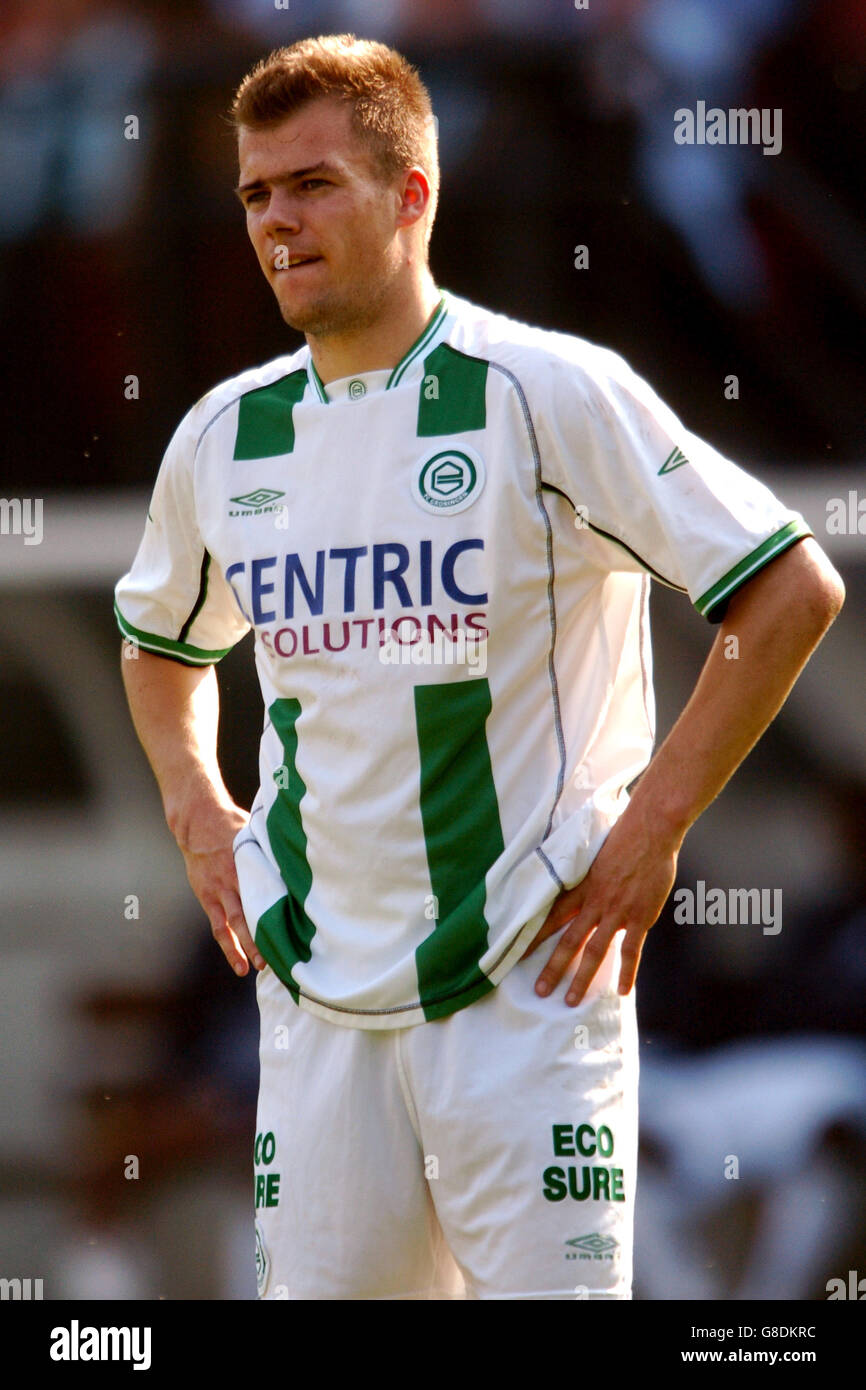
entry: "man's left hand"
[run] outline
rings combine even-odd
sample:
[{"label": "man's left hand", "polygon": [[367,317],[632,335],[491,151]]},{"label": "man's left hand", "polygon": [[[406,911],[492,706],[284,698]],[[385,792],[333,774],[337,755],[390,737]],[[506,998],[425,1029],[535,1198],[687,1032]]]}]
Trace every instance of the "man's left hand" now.
[{"label": "man's left hand", "polygon": [[582,949],[582,959],[565,998],[570,1007],[580,1002],[606,954],[616,931],[624,931],[618,992],[625,996],[633,987],[645,938],[662,910],[675,881],[679,844],[674,848],[663,844],[661,836],[644,825],[633,802],[609,833],[585,878],[575,888],[563,891],[552,906],[545,921],[522,958],[526,959],[544,940],[565,927],[554,950],[536,982],[536,992],[542,995],[550,994]]}]

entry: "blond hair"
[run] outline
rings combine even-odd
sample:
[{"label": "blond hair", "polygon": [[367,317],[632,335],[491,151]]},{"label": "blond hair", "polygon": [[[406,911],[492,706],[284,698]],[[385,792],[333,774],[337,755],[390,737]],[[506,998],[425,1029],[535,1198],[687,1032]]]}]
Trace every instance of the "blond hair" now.
[{"label": "blond hair", "polygon": [[428,243],[438,202],[439,172],[436,131],[429,94],[418,74],[402,55],[378,41],[360,40],[350,33],[305,39],[276,50],[263,59],[244,77],[236,92],[229,115],[236,129],[264,129],[278,124],[313,99],[332,96],[352,103],[352,129],[368,149],[383,181],[390,183],[404,170],[420,166],[428,176],[431,197],[425,234]]}]

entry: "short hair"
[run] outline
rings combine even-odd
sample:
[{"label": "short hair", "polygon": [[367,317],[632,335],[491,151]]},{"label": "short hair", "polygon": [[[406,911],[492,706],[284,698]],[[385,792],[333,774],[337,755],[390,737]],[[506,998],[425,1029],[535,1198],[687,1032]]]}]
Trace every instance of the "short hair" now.
[{"label": "short hair", "polygon": [[229,115],[237,131],[263,129],[275,126],[316,98],[333,96],[353,103],[352,129],[367,147],[383,182],[390,182],[406,169],[420,165],[429,177],[431,196],[426,231],[428,244],[438,201],[439,173],[436,128],[430,96],[416,69],[398,52],[379,42],[344,34],[307,38],[272,52],[255,66],[239,84]]}]

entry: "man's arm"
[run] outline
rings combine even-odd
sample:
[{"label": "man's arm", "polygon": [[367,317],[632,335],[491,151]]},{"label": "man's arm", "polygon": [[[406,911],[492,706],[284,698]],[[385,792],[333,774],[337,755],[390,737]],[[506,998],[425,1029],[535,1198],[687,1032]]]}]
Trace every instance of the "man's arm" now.
[{"label": "man's arm", "polygon": [[[688,704],[635,788],[628,807],[612,829],[583,881],[560,895],[525,955],[568,923],[535,985],[539,994],[550,993],[584,944],[583,957],[565,999],[570,1005],[579,1002],[606,953],[616,931],[625,930],[619,992],[626,995],[633,986],[645,937],[658,917],[674,883],[679,850],[687,830],[714,799],[780,709],[802,668],[843,605],[845,586],[817,543],[806,537],[785,552],[735,593]],[[738,659],[725,659],[725,640],[734,634],[738,642]]]},{"label": "man's arm", "polygon": [[214,937],[237,975],[246,975],[250,959],[258,970],[264,966],[247,927],[242,910],[232,849],[233,839],[249,818],[233,801],[224,784],[217,761],[218,689],[214,667],[192,667],[139,650],[135,659],[121,659],[123,677],[134,725],[160,786],[167,823],[183,855],[190,883],[208,917]]}]

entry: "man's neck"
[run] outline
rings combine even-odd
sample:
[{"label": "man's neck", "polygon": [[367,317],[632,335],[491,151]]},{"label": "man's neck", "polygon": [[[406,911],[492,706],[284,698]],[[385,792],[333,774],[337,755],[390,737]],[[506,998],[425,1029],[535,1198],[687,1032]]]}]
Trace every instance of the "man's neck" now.
[{"label": "man's neck", "polygon": [[397,365],[423,331],[442,297],[430,276],[419,284],[410,286],[404,297],[398,297],[371,326],[341,334],[319,338],[312,334],[306,336],[316,370],[323,384],[349,376],[380,369],[390,369]]}]

